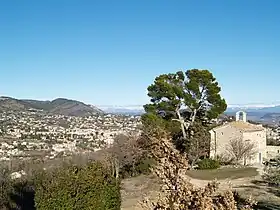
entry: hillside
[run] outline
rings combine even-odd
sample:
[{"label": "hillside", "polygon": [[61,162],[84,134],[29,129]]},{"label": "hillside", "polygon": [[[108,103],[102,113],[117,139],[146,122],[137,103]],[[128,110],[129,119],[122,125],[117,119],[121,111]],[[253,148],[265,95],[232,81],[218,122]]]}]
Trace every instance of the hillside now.
[{"label": "hillside", "polygon": [[99,114],[103,113],[103,111],[94,106],[85,104],[85,103],[79,101],[62,98],[60,98],[50,101],[28,100],[30,99],[26,100],[17,99],[9,97],[0,97],[0,111],[10,111],[8,110],[17,111],[24,111],[32,109],[35,110],[41,110],[47,113],[48,114],[56,114],[70,116],[89,116],[95,114]]}]

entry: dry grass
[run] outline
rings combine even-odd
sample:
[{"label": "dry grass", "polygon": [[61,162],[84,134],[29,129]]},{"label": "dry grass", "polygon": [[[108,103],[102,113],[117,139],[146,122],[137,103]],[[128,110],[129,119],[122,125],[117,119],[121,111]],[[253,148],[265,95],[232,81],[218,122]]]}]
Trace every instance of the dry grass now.
[{"label": "dry grass", "polygon": [[[159,183],[155,177],[151,176],[138,176],[140,177],[131,178],[123,180],[122,187],[122,210],[143,210],[138,204],[141,200],[145,194],[153,198],[156,198],[159,188]],[[280,209],[280,193],[279,189],[275,189],[267,186],[261,182],[255,181],[255,177],[245,177],[243,178],[235,179],[231,179],[230,183],[231,182],[233,189],[238,191],[242,197],[247,197],[251,195],[258,201],[262,203],[262,206],[269,206],[273,205],[277,207],[267,208],[257,208],[263,210]],[[209,182],[206,180],[199,180],[191,178],[190,182],[199,187],[205,186]],[[228,180],[220,180],[219,190],[223,190],[228,188]]]},{"label": "dry grass", "polygon": [[151,175],[147,176],[142,175],[134,178],[130,178],[123,180],[121,194],[122,192],[122,209],[125,210],[138,210],[142,209],[138,203],[142,200],[144,195],[149,195],[147,196],[152,197],[156,196],[160,188],[159,182],[157,178]]},{"label": "dry grass", "polygon": [[255,168],[220,168],[222,169],[208,170],[194,170],[188,171],[186,172],[188,176],[195,179],[206,180],[212,180],[216,179],[220,180],[225,179],[236,179],[240,178],[257,176],[258,174],[257,169]]}]

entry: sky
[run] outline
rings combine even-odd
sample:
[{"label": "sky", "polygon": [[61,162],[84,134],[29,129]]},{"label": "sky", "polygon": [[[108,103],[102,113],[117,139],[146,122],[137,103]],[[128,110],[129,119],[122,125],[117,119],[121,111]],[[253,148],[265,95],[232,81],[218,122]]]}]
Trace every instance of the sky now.
[{"label": "sky", "polygon": [[0,95],[22,98],[50,100],[59,97],[74,99],[97,105],[135,105],[144,104],[149,101],[146,89],[153,82],[155,77],[161,74],[196,68],[209,70],[213,73],[222,89],[222,95],[226,100],[228,104],[269,103],[276,103],[280,102],[280,65],[280,1],[276,0],[195,0],[191,1],[185,0],[117,0],[49,0],[45,1],[31,0],[2,0],[0,6]]}]

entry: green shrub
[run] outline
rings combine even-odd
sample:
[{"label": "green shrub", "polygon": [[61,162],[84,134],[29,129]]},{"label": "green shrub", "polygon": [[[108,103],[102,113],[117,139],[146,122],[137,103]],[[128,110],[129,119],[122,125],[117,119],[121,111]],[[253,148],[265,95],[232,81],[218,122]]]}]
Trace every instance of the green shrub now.
[{"label": "green shrub", "polygon": [[72,209],[103,210],[119,210],[121,202],[120,187],[120,183],[112,175],[110,170],[99,162],[94,162],[84,167],[70,166],[66,166],[56,169],[51,172],[41,172],[37,174],[35,182],[36,189],[35,192],[35,201],[36,209],[41,210],[57,209],[64,210]]},{"label": "green shrub", "polygon": [[280,186],[280,170],[277,168],[272,168],[270,167],[265,169],[265,172],[262,177],[267,183],[271,185]]},{"label": "green shrub", "polygon": [[10,197],[10,195],[13,191],[13,185],[12,180],[8,177],[10,176],[1,176],[0,179],[0,209],[4,209],[2,210],[13,208],[11,207],[15,207],[15,205],[13,201]]},{"label": "green shrub", "polygon": [[30,209],[30,210],[34,209],[34,192],[33,188],[32,183],[28,181],[29,180],[23,178],[17,179],[11,179],[10,175],[11,171],[6,168],[1,168],[0,171],[0,209],[2,210],[19,209]]},{"label": "green shrub", "polygon": [[204,159],[199,161],[198,164],[198,169],[202,170],[209,169],[216,169],[220,167],[220,165],[219,161],[211,159],[206,158]]},{"label": "green shrub", "polygon": [[220,165],[225,166],[229,165],[233,165],[234,163],[234,158],[230,157],[227,155],[221,155],[216,157],[217,161],[219,161]]},{"label": "green shrub", "polygon": [[134,164],[127,164],[123,166],[120,170],[120,174],[121,178],[128,178],[138,176],[142,174],[149,174],[151,171],[151,167],[153,166],[154,162],[152,159],[145,157],[145,158],[143,157],[133,165]]},{"label": "green shrub", "polygon": [[141,174],[149,174],[151,172],[151,168],[155,163],[155,161],[153,159],[149,158],[142,158],[137,165],[135,171],[136,169],[136,171],[138,175]]}]

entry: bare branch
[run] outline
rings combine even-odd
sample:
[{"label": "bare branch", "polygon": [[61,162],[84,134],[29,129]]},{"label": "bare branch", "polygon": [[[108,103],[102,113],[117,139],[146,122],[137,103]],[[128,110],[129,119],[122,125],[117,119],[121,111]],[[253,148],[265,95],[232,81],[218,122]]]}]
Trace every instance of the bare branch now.
[{"label": "bare branch", "polygon": [[234,159],[236,163],[238,163],[243,160],[244,160],[244,165],[246,165],[246,160],[250,158],[255,154],[256,154],[256,144],[253,142],[249,140],[245,140],[241,137],[236,138],[232,139],[231,139],[227,147],[226,146],[226,150],[229,156]]}]

